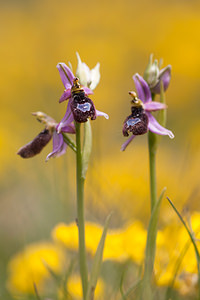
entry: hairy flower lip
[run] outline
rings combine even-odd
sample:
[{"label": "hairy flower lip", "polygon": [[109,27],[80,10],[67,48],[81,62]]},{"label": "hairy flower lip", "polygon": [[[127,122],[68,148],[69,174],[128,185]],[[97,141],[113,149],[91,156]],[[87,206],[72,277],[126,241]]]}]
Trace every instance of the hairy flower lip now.
[{"label": "hairy flower lip", "polygon": [[71,106],[71,110],[75,121],[79,123],[83,123],[87,122],[87,121],[90,116],[91,120],[96,120],[96,112],[95,107],[93,102],[90,98],[86,97],[84,93],[77,93],[79,94],[75,94],[72,101],[70,105]]},{"label": "hairy flower lip", "polygon": [[[161,135],[168,135],[171,139],[174,138],[174,134],[169,130],[160,125],[151,113],[151,112],[163,109],[166,109],[166,105],[162,103],[154,101],[152,101],[150,88],[149,87],[147,83],[143,78],[143,77],[136,73],[133,77],[135,84],[138,97],[143,103],[144,109],[145,114],[147,115],[149,120],[148,125],[148,130],[152,131],[154,133]],[[124,142],[121,148],[121,152],[122,150],[123,152],[133,139],[134,139],[135,135],[130,136],[128,139],[125,143]]]}]

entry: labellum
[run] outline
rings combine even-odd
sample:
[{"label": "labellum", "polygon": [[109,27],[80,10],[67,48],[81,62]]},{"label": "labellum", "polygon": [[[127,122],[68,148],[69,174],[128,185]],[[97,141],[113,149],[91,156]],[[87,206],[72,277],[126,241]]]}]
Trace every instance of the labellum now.
[{"label": "labellum", "polygon": [[29,158],[33,157],[41,152],[43,148],[47,145],[50,140],[51,140],[52,136],[51,132],[47,129],[45,129],[37,135],[33,140],[24,146],[20,148],[17,154],[21,156],[23,158]]},{"label": "labellum", "polygon": [[123,125],[123,135],[125,136],[129,136],[129,132],[132,132],[134,136],[135,135],[141,135],[147,133],[148,129],[148,121],[149,123],[148,117],[143,108],[143,105],[141,100],[137,99],[136,94],[133,92],[129,92],[129,94],[133,97],[131,111],[132,111],[131,115],[126,118]]},{"label": "labellum", "polygon": [[78,82],[78,78],[75,78],[71,90],[72,97],[71,108],[74,118],[75,121],[79,123],[87,122],[87,121],[90,116],[91,120],[95,120],[96,118],[96,111],[93,103],[91,99],[87,97],[86,96],[84,90],[81,88],[79,83]]}]

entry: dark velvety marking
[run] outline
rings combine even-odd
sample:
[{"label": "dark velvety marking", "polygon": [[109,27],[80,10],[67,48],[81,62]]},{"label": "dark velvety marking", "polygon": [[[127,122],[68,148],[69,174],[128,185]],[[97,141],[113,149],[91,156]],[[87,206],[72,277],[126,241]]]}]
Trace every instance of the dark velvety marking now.
[{"label": "dark velvety marking", "polygon": [[23,158],[30,158],[40,153],[42,150],[48,143],[51,139],[52,135],[50,134],[49,130],[46,129],[41,132],[30,142],[24,146],[20,148],[17,154],[21,156]]},{"label": "dark velvety marking", "polygon": [[132,114],[125,119],[123,126],[123,135],[125,136],[129,136],[129,132],[132,132],[134,136],[135,135],[141,135],[146,133],[148,129],[148,117],[142,108],[138,108],[132,107]]},{"label": "dark velvety marking", "polygon": [[96,111],[93,103],[91,99],[87,97],[86,97],[84,92],[81,92],[73,94],[73,100],[71,103],[71,108],[74,118],[75,121],[81,123],[86,122],[90,116],[91,120],[95,120],[96,118]]}]

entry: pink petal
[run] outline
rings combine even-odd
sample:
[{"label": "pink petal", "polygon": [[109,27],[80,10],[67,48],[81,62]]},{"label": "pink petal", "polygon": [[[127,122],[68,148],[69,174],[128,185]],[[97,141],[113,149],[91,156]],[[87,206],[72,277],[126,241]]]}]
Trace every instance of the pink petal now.
[{"label": "pink petal", "polygon": [[106,113],[96,110],[96,115],[98,116],[102,116],[106,118],[107,119],[109,119],[109,117]]},{"label": "pink petal", "polygon": [[150,111],[148,112],[152,111],[155,111],[163,109],[165,109],[168,107],[163,103],[162,103],[154,101],[152,101],[144,103],[144,107],[145,111]]},{"label": "pink petal", "polygon": [[148,114],[149,122],[148,126],[149,130],[157,134],[162,135],[168,135],[171,139],[174,138],[174,134],[169,130],[161,126],[153,116],[149,113],[146,114]]},{"label": "pink petal", "polygon": [[140,76],[137,72],[133,77],[133,78],[136,88],[139,99],[143,101],[143,103],[152,101],[151,97],[151,93],[149,87],[147,83],[143,78],[144,77]]},{"label": "pink petal", "polygon": [[121,151],[124,151],[126,148],[135,137],[135,135],[132,135],[132,136],[128,138],[128,140],[124,143],[123,144],[121,147]]},{"label": "pink petal", "polygon": [[86,95],[94,94],[93,93],[93,91],[87,87],[83,86],[84,91]]},{"label": "pink petal", "polygon": [[58,69],[60,74],[61,79],[65,88],[67,89],[71,88],[72,84],[73,84],[73,80],[75,77],[69,67],[64,63],[58,63],[57,66]]}]

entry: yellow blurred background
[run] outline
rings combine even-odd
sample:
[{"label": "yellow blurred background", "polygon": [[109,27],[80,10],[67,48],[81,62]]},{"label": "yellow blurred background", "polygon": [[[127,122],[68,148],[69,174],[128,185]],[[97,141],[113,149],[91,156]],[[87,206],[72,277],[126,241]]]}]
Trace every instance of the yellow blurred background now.
[{"label": "yellow blurred background", "polygon": [[[122,123],[130,111],[129,90],[134,90],[132,75],[137,72],[143,74],[151,52],[156,59],[164,58],[164,66],[172,64],[172,79],[166,95],[168,107],[167,127],[175,133],[175,139],[171,140],[167,137],[162,138],[159,149],[157,159],[158,192],[166,185],[168,195],[181,211],[186,206],[191,212],[200,209],[199,173],[200,157],[199,119],[200,103],[199,83],[200,77],[200,1],[190,1],[149,1],[145,0],[135,1],[90,1],[49,1],[45,0],[11,1],[1,1],[0,20],[1,43],[0,48],[1,99],[0,122],[0,172],[1,176],[0,191],[0,238],[1,242],[0,253],[0,289],[4,289],[4,282],[6,275],[6,263],[12,255],[30,242],[49,238],[52,229],[59,221],[70,222],[76,219],[75,186],[75,162],[74,155],[69,148],[65,156],[45,162],[45,157],[51,150],[51,143],[43,151],[41,155],[29,160],[23,160],[15,154],[18,149],[32,139],[44,128],[31,116],[31,112],[40,110],[50,115],[58,121],[65,115],[66,103],[59,104],[58,101],[64,89],[56,67],[57,62],[71,62],[75,72],[77,64],[75,52],[78,51],[82,59],[91,68],[100,62],[101,81],[92,97],[97,108],[109,114],[110,119],[98,118],[93,124],[93,152],[88,173],[86,187],[86,219],[102,223],[109,212],[114,211],[111,227],[120,227],[134,219],[140,219],[147,227],[150,209],[149,202],[149,181],[147,136],[139,137],[132,142],[125,152],[120,152],[120,148],[125,139],[122,135]],[[160,219],[160,228],[168,225],[175,216],[165,199],[164,199]]]}]

